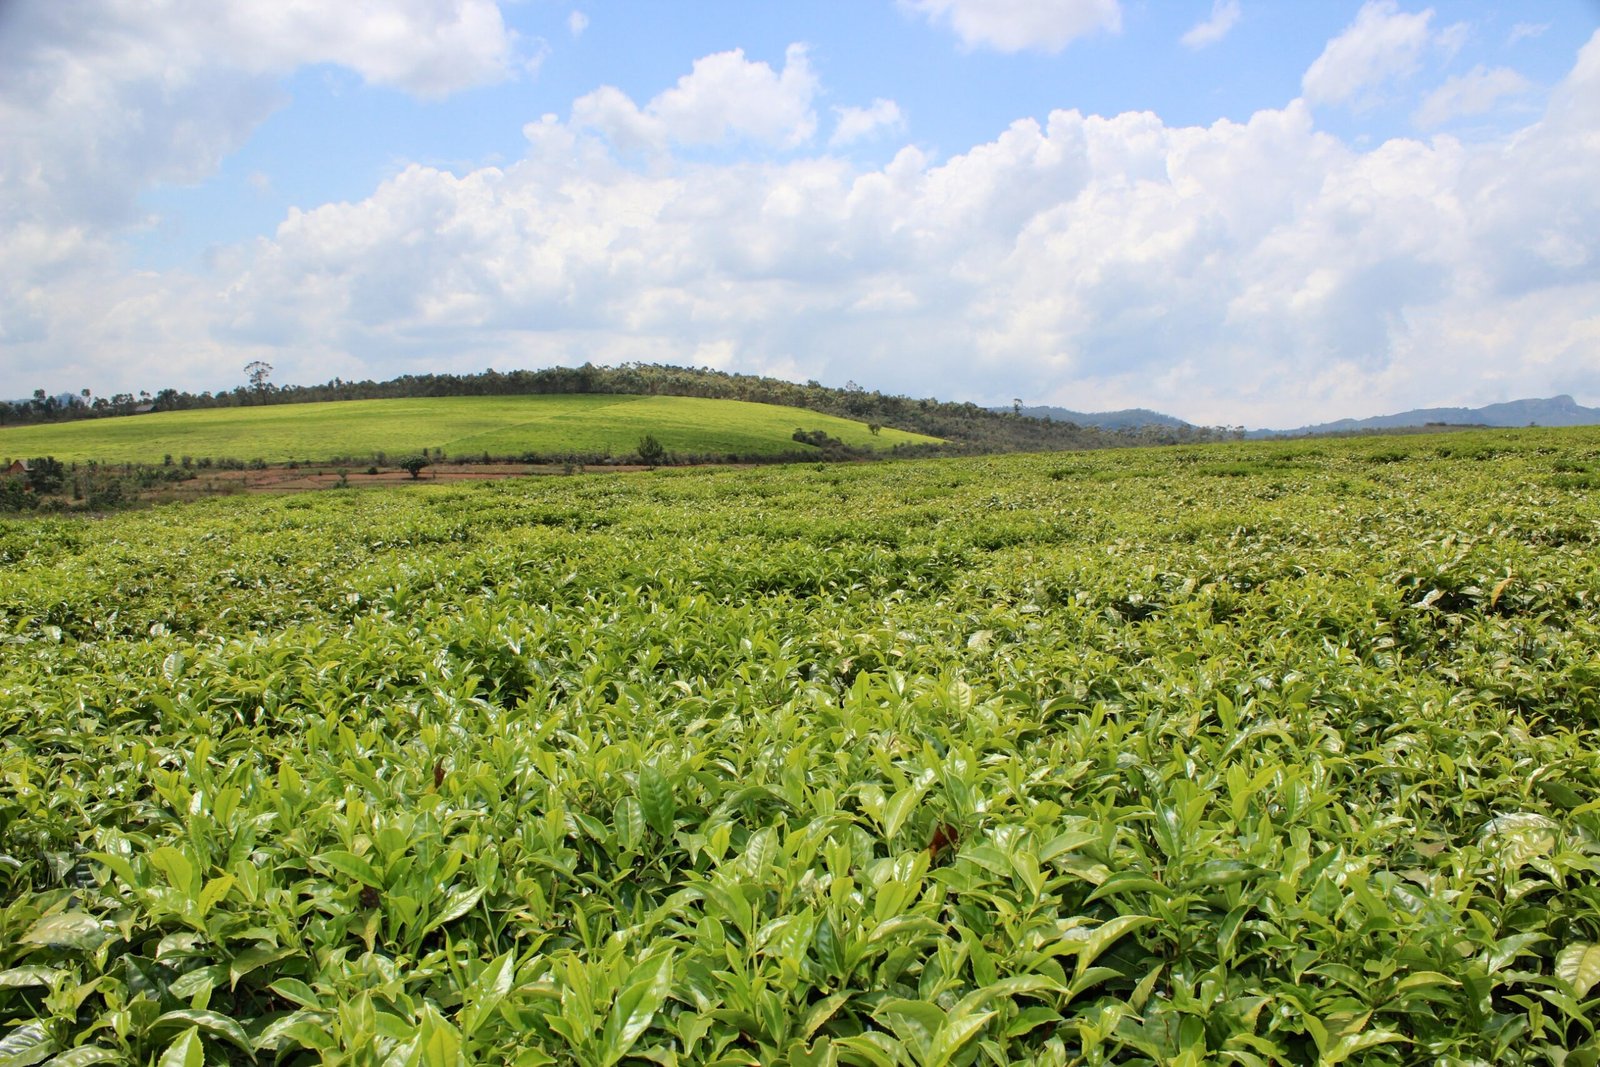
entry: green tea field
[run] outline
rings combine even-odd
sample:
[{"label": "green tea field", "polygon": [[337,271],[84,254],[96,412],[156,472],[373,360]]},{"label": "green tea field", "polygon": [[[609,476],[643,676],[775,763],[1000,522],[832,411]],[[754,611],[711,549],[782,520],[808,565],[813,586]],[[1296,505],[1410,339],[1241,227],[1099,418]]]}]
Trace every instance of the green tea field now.
[{"label": "green tea field", "polygon": [[161,464],[166,457],[261,459],[268,463],[352,459],[364,461],[380,452],[396,457],[428,451],[449,457],[514,456],[525,453],[630,455],[643,435],[652,435],[670,452],[700,455],[772,456],[804,448],[791,439],[796,429],[821,430],[855,448],[888,449],[896,444],[935,443],[933,438],[887,428],[874,436],[864,423],[782,406],[677,396],[567,395],[547,396],[444,397],[350,401],[159,412],[136,416],[0,428],[0,457],[52,456],[62,461]]},{"label": "green tea field", "polygon": [[[770,1065],[1596,1064],[1600,1015],[1600,431],[1579,428],[822,466],[676,470],[205,501],[98,517],[0,520],[0,1064]],[[442,429],[358,447],[499,449]],[[298,427],[261,453],[288,458],[310,446]],[[155,451],[202,451],[172,436]]]}]

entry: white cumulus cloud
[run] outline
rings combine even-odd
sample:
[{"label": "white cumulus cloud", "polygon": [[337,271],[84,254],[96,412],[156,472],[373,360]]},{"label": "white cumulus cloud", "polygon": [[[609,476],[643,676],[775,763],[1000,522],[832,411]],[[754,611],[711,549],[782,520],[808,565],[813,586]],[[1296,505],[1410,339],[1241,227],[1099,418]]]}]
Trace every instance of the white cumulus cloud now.
[{"label": "white cumulus cloud", "polygon": [[[1015,397],[1079,408],[1149,406],[1208,423],[1289,426],[1349,415],[1563,392],[1600,396],[1600,34],[1594,36],[1535,121],[1510,134],[1470,144],[1445,134],[1360,148],[1320,130],[1311,104],[1295,101],[1240,121],[1175,127],[1150,112],[1103,116],[1057,109],[946,157],[909,145],[877,164],[815,147],[813,105],[822,92],[801,51],[791,50],[781,72],[733,52],[706,57],[642,106],[611,88],[528,124],[522,158],[458,173],[412,164],[359,198],[290,212],[272,235],[220,249],[204,270],[128,272],[90,223],[9,217],[0,230],[0,375],[22,381],[40,366],[98,389],[216,386],[216,371],[266,357],[284,382],[391,376],[406,372],[631,360],[711,361],[730,370],[866,383],[887,391],[1004,403]],[[732,137],[807,148],[731,159],[693,147]],[[723,90],[759,95],[763,109],[719,98]]]},{"label": "white cumulus cloud", "polygon": [[27,0],[0,6],[0,124],[13,151],[0,153],[0,200],[30,214],[103,224],[129,220],[135,198],[152,183],[194,181],[213,170],[285,98],[272,79],[303,64],[332,63],[349,67],[368,81],[430,97],[510,77],[516,44],[492,0],[358,0],[332,5],[308,0],[164,0],[153,14],[148,5],[92,0],[68,4]]},{"label": "white cumulus cloud", "polygon": [[1539,37],[1551,27],[1549,23],[1518,22],[1512,28],[1507,37],[1506,43],[1508,46],[1513,45],[1524,39],[1531,39]]},{"label": "white cumulus cloud", "polygon": [[1242,13],[1239,0],[1214,0],[1210,16],[1193,27],[1182,36],[1181,43],[1188,48],[1198,50],[1220,42],[1231,30],[1240,18]]},{"label": "white cumulus cloud", "polygon": [[219,4],[204,0],[169,0],[167,15],[167,20],[204,27],[207,46],[252,69],[283,70],[309,62],[328,62],[350,67],[370,82],[434,97],[510,76],[514,41],[494,0],[346,0],[331,5],[320,0],[228,0]]},{"label": "white cumulus cloud", "polygon": [[795,148],[811,138],[817,126],[812,103],[818,87],[803,44],[788,47],[781,73],[765,62],[747,60],[740,48],[697,59],[690,73],[641,108],[618,89],[607,86],[579,98],[572,107],[575,125],[601,131],[621,148],[664,148],[669,142],[690,145],[714,144],[732,137]]},{"label": "white cumulus cloud", "polygon": [[829,156],[766,162],[631,167],[583,127],[551,117],[532,126],[525,160],[460,176],[415,166],[360,201],[292,215],[274,239],[241,249],[227,277],[227,335],[241,345],[285,345],[319,367],[355,359],[367,374],[440,366],[634,358],[680,359],[710,351],[730,370],[795,372],[833,382],[869,374],[877,388],[1004,401],[1013,396],[1074,406],[1154,406],[1207,422],[1286,425],[1428,403],[1482,403],[1514,394],[1600,391],[1600,363],[1591,358],[1600,314],[1600,194],[1590,176],[1600,167],[1600,37],[1596,37],[1542,119],[1506,140],[1469,146],[1448,137],[1356,149],[1319,130],[1303,103],[1205,127],[1170,127],[1146,112],[1103,117],[1057,110],[1043,122],[1020,120],[992,140],[941,161],[909,146],[883,167],[862,167]]},{"label": "white cumulus cloud", "polygon": [[1429,25],[1434,13],[1431,8],[1417,13],[1402,12],[1392,0],[1367,0],[1353,23],[1327,45],[1303,76],[1302,87],[1307,99],[1314,103],[1360,103],[1367,94],[1415,74],[1432,36]]},{"label": "white cumulus cloud", "polygon": [[1121,29],[1121,9],[1117,0],[900,0],[903,7],[936,23],[948,24],[965,46],[971,48],[983,47],[1009,53],[1031,50],[1052,53],[1060,51],[1073,40],[1099,31],[1116,32]]},{"label": "white cumulus cloud", "polygon": [[[492,0],[351,0],[334,5],[311,0],[74,0],[17,0],[0,4],[0,205],[0,366],[8,378],[42,367],[95,385],[180,379],[219,357],[229,361],[251,350],[213,340],[195,326],[206,320],[207,285],[193,277],[126,272],[120,239],[129,229],[148,224],[139,206],[139,196],[156,184],[196,182],[206,177],[287,99],[276,79],[305,64],[328,63],[347,67],[366,81],[429,98],[514,76],[518,43]],[[107,366],[96,353],[116,353]]]},{"label": "white cumulus cloud", "polygon": [[1415,125],[1425,129],[1441,126],[1459,117],[1481,115],[1493,110],[1503,98],[1527,92],[1532,86],[1528,79],[1514,70],[1505,67],[1489,68],[1479,65],[1466,74],[1451,77],[1426,97],[1414,116]]},{"label": "white cumulus cloud", "polygon": [[890,99],[877,98],[866,108],[848,106],[836,107],[837,123],[829,141],[830,146],[842,146],[903,129],[905,124],[903,115],[897,103]]}]

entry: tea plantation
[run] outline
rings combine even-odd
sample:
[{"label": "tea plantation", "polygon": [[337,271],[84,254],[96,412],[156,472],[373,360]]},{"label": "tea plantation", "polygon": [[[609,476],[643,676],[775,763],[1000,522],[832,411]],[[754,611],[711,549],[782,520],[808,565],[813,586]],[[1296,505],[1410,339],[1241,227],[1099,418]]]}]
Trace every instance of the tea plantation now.
[{"label": "tea plantation", "polygon": [[41,518],[0,527],[0,1065],[397,1064],[1596,1064],[1600,1015],[1600,431],[1527,431],[833,466],[675,471],[212,501],[93,519]]},{"label": "tea plantation", "polygon": [[866,423],[777,405],[683,396],[606,395],[447,396],[284,404],[175,411],[0,428],[0,456],[14,458],[50,456],[65,462],[160,464],[181,458],[259,460],[266,463],[360,461],[382,454],[398,457],[423,451],[454,458],[515,457],[527,454],[629,456],[645,434],[655,436],[669,453],[717,458],[775,456],[805,449],[792,438],[796,429],[819,432],[861,452],[938,443],[936,438],[889,428],[872,433]]}]

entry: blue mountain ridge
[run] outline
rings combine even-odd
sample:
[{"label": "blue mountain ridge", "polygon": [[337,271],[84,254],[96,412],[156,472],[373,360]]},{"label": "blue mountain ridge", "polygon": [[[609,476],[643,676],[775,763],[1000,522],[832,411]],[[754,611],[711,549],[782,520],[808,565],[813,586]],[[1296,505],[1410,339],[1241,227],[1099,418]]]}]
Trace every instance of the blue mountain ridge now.
[{"label": "blue mountain ridge", "polygon": [[[1474,408],[1456,407],[1420,408],[1397,413],[1360,419],[1345,419],[1291,429],[1260,429],[1249,431],[1250,437],[1343,433],[1420,427],[1432,424],[1497,427],[1600,425],[1600,408],[1586,407],[1577,403],[1572,396],[1564,394],[1544,399],[1521,399]],[[1176,417],[1141,408],[1095,413],[1081,412],[1049,405],[1024,406],[1020,409],[1023,415],[1109,429],[1129,429],[1147,425],[1178,427],[1192,425]],[[1009,407],[999,406],[993,410],[1006,411]]]}]

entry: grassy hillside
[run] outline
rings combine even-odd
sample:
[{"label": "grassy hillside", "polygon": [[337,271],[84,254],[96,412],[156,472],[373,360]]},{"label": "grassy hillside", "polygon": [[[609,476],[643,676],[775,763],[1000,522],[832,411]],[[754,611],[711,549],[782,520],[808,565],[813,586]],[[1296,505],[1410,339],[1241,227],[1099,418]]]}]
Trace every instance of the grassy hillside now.
[{"label": "grassy hillside", "polygon": [[887,449],[896,444],[931,443],[936,439],[890,429],[872,436],[865,423],[777,405],[671,396],[573,395],[388,399],[168,412],[66,423],[0,428],[0,457],[25,458],[50,455],[65,461],[160,463],[166,455],[284,462],[291,460],[363,459],[380,452],[398,456],[442,449],[446,456],[545,454],[631,454],[642,435],[652,434],[671,452],[704,455],[777,455],[805,448],[790,439],[796,429],[822,430],[854,447]]},{"label": "grassy hillside", "polygon": [[1193,447],[852,465],[701,469],[210,501],[100,517],[0,520],[0,1058],[12,1064],[812,1064],[817,1065],[1594,1064],[1600,1043],[1600,429]]},{"label": "grassy hillside", "polygon": [[[1226,439],[1226,431],[1182,424],[1113,431],[985,409],[977,405],[881,394],[852,386],[843,389],[709,369],[650,364],[627,364],[611,367],[585,365],[579,368],[554,367],[496,372],[406,375],[385,382],[337,380],[318,385],[287,385],[256,392],[242,386],[229,393],[197,395],[166,388],[155,393],[154,406],[158,411],[191,411],[335,401],[445,397],[605,396],[634,398],[672,396],[732,400],[801,409],[937,437],[965,452],[1047,451],[1145,444],[1175,444]],[[132,414],[133,397],[123,393],[98,414],[86,409],[57,409],[46,403],[0,401],[0,425],[21,425],[111,414]]]}]

